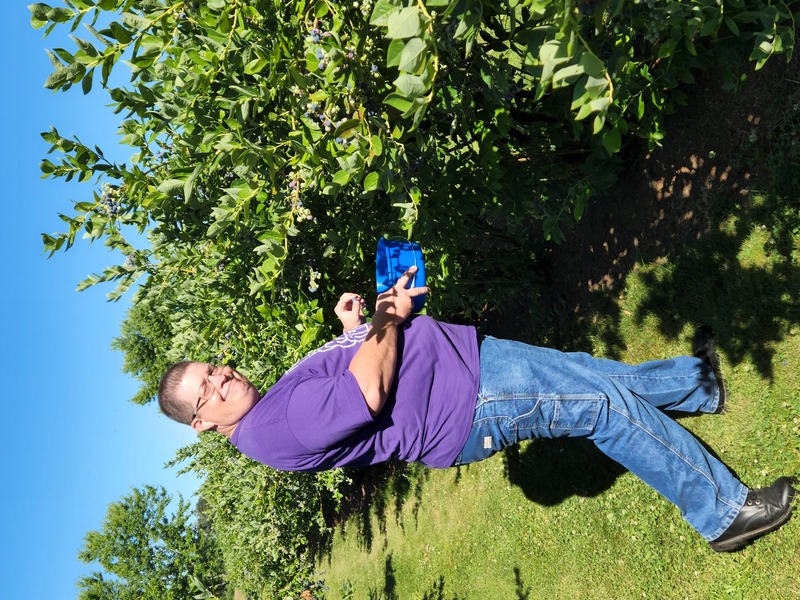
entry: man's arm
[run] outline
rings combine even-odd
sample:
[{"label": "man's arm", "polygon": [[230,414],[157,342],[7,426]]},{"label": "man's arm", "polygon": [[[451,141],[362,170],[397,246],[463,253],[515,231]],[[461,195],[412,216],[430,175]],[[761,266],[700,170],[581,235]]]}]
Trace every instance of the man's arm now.
[{"label": "man's arm", "polygon": [[404,288],[417,268],[412,266],[389,291],[379,294],[369,333],[349,364],[349,370],[354,376],[373,416],[377,415],[384,406],[393,382],[396,370],[398,328],[411,314],[413,307],[413,298],[429,292],[428,287]]}]

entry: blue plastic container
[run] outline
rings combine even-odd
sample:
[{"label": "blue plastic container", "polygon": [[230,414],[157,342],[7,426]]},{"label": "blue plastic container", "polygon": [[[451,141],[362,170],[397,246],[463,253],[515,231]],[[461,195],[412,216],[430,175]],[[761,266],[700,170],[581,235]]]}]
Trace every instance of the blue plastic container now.
[{"label": "blue plastic container", "polygon": [[[426,286],[426,278],[424,260],[424,256],[418,243],[395,239],[379,238],[376,257],[376,289],[379,294],[389,290],[411,266],[417,266],[417,271],[411,278],[406,288],[421,287]],[[413,312],[417,313],[422,310],[427,296],[423,295],[414,298],[414,307]]]}]

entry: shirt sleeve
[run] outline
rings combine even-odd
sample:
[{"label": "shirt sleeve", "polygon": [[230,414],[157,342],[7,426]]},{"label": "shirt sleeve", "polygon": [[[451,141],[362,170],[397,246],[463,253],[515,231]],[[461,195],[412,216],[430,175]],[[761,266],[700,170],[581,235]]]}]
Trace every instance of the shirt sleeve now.
[{"label": "shirt sleeve", "polygon": [[343,374],[331,377],[323,376],[305,378],[296,385],[292,393],[287,409],[287,423],[292,433],[300,444],[314,452],[324,451],[330,449],[373,421],[365,400],[353,374],[348,369]]}]

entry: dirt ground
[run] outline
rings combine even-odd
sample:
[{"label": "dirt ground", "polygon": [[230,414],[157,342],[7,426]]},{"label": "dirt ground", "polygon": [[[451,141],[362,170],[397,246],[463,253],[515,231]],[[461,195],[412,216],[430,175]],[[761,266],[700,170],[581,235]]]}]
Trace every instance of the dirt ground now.
[{"label": "dirt ground", "polygon": [[667,135],[659,148],[649,153],[644,142],[615,188],[603,197],[593,200],[580,221],[561,245],[553,247],[547,263],[547,273],[554,300],[567,312],[579,312],[585,309],[591,295],[601,290],[613,290],[640,261],[649,262],[669,255],[671,251],[702,235],[707,228],[707,201],[710,193],[720,192],[746,194],[756,174],[734,166],[737,150],[755,132],[768,126],[775,104],[788,94],[796,94],[800,83],[800,62],[796,56],[788,65],[785,56],[771,58],[762,70],[750,72],[738,91],[723,92],[718,74],[706,73],[685,91],[689,94],[688,104],[669,117],[666,123]]}]

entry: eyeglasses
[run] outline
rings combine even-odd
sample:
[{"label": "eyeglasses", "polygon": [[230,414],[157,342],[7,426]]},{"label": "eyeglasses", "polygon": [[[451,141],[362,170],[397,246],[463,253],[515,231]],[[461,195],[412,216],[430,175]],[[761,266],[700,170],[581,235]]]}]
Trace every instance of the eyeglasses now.
[{"label": "eyeglasses", "polygon": [[197,414],[201,407],[205,405],[210,400],[213,395],[215,390],[214,385],[209,379],[213,375],[217,368],[214,364],[209,364],[206,374],[201,383],[198,390],[198,398],[193,412],[192,419],[196,418]]}]

